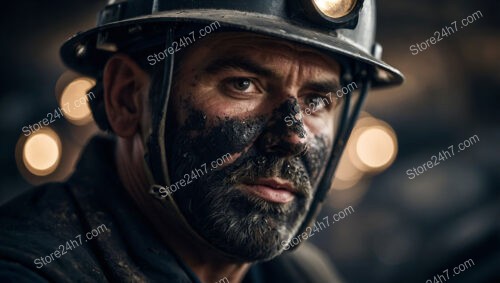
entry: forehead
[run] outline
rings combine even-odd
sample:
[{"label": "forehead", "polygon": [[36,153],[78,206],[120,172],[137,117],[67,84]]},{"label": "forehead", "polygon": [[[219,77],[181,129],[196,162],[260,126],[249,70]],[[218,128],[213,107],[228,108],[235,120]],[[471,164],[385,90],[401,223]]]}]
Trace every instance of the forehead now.
[{"label": "forehead", "polygon": [[333,74],[338,75],[340,72],[340,64],[333,58],[315,49],[295,43],[262,35],[246,32],[220,32],[206,37],[191,48],[187,53],[187,59],[194,59],[198,61],[208,62],[227,57],[232,57],[247,58],[258,62],[262,64],[269,65],[282,66],[284,70],[289,64],[300,65],[303,72],[321,74]]}]

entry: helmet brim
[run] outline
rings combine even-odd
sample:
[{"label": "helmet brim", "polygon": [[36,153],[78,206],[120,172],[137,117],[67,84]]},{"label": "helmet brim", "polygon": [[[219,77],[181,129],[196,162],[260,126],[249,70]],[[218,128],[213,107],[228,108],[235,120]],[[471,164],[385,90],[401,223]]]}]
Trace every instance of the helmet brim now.
[{"label": "helmet brim", "polygon": [[[342,56],[374,68],[375,72],[372,81],[372,87],[383,87],[401,84],[405,79],[400,71],[365,51],[364,48],[344,37],[296,24],[277,17],[269,16],[257,13],[241,12],[230,10],[202,9],[166,11],[115,22],[97,27],[82,33],[78,33],[66,41],[62,46],[60,52],[64,63],[70,68],[87,75],[95,75],[114,52],[96,49],[97,35],[106,31],[111,32],[118,29],[134,30],[130,27],[145,25],[151,25],[179,23],[211,23],[217,21],[222,27],[233,28],[244,31],[253,32],[304,44],[333,54]],[[84,54],[78,49],[85,45]]]}]

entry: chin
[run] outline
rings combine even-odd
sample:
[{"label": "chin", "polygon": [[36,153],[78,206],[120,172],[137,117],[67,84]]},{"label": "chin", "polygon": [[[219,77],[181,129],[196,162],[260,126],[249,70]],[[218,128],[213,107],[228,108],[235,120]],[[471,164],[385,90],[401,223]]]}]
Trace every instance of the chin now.
[{"label": "chin", "polygon": [[[225,253],[243,262],[251,262],[271,259],[281,254],[286,248],[280,243],[287,241],[295,235],[305,218],[307,209],[310,201],[298,198],[289,203],[283,204],[268,202],[256,196],[249,195],[234,187],[227,188],[226,193],[221,195],[220,190],[211,187],[202,198],[197,194],[188,200],[180,200],[179,204],[197,232],[211,244]],[[186,204],[191,204],[187,208]]]}]

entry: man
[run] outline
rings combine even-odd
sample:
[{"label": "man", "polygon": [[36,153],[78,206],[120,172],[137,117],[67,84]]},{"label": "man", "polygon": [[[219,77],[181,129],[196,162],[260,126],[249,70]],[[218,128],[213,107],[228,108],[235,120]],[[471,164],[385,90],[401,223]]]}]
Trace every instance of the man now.
[{"label": "man", "polygon": [[[60,51],[67,66],[98,79],[93,91],[100,98],[92,102],[94,118],[100,127],[112,133],[108,138],[96,137],[88,145],[73,176],[65,183],[42,186],[4,206],[1,212],[0,278],[22,282],[340,282],[320,251],[306,244],[293,251],[289,243],[296,235],[302,235],[312,220],[329,188],[334,169],[370,82],[378,86],[399,83],[403,79],[399,72],[376,58],[380,53],[373,43],[374,1],[256,1],[250,4],[231,1],[135,1],[110,3],[101,14],[99,27],[71,38]],[[351,81],[360,86],[359,98],[352,93],[338,96],[340,88]]]}]

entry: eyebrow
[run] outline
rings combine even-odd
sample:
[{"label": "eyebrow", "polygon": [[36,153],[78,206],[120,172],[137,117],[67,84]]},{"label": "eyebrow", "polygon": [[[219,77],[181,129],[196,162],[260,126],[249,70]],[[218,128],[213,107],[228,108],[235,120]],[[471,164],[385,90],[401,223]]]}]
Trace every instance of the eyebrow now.
[{"label": "eyebrow", "polygon": [[339,88],[340,90],[340,85],[338,81],[334,80],[328,80],[326,81],[310,82],[305,84],[304,88],[319,92],[325,92],[325,93],[337,91]]},{"label": "eyebrow", "polygon": [[225,70],[234,69],[238,69],[252,73],[261,76],[272,78],[278,78],[278,75],[274,72],[246,58],[240,57],[232,57],[228,58],[216,60],[208,65],[205,69],[205,72],[216,73]]}]

